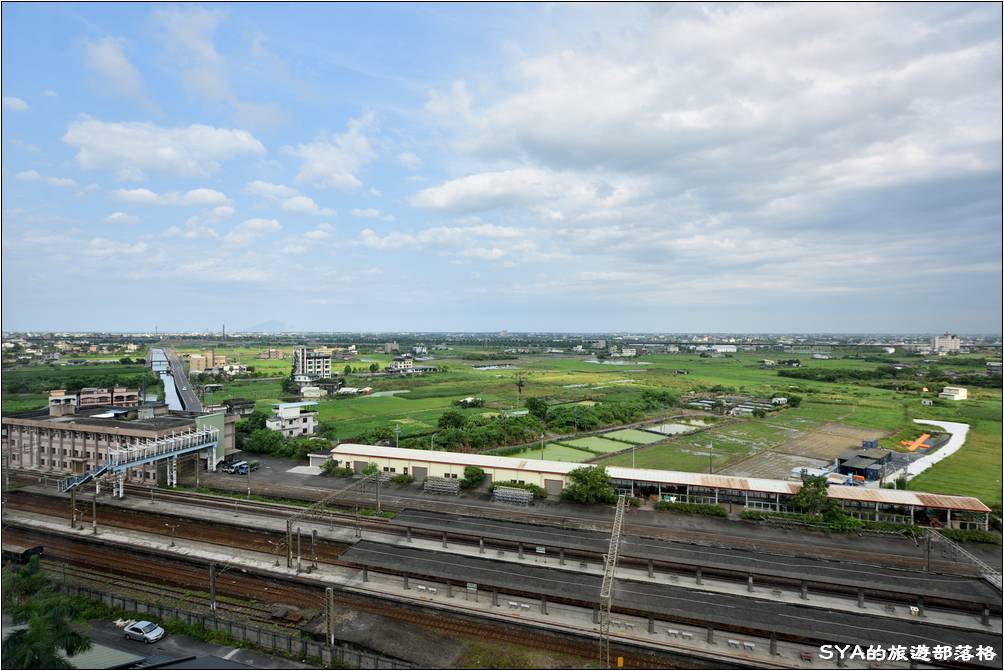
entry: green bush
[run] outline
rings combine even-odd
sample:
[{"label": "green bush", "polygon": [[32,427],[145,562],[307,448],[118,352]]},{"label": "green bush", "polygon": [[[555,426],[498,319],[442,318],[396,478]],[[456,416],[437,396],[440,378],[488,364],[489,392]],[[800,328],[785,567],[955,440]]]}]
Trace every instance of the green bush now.
[{"label": "green bush", "polygon": [[398,485],[406,485],[410,484],[414,482],[414,477],[408,474],[402,474],[404,473],[393,476],[390,481]]},{"label": "green bush", "polygon": [[509,487],[523,489],[531,492],[535,498],[546,498],[546,491],[541,487],[536,485],[525,483],[520,483],[511,480],[509,481],[504,481],[493,484],[492,488],[493,492],[496,487]]},{"label": "green bush", "polygon": [[339,467],[334,460],[327,460],[321,467],[323,475],[333,477],[351,477],[353,474],[353,469],[346,467]]},{"label": "green bush", "polygon": [[[697,504],[663,501],[659,501],[654,506],[656,510],[668,510],[685,513],[709,515],[719,517],[727,517],[727,511],[723,506],[711,504]],[[752,511],[743,511],[746,512],[754,512]]]},{"label": "green bush", "polygon": [[940,532],[945,537],[957,542],[974,542],[1001,545],[1003,540],[1000,535],[992,532],[974,529],[941,529]]},{"label": "green bush", "polygon": [[641,498],[631,496],[626,498],[626,501],[629,506],[633,508],[638,508],[641,504]]},{"label": "green bush", "polygon": [[466,489],[478,486],[485,478],[485,473],[483,469],[475,466],[467,466],[464,470],[464,477],[460,484],[462,488]]}]

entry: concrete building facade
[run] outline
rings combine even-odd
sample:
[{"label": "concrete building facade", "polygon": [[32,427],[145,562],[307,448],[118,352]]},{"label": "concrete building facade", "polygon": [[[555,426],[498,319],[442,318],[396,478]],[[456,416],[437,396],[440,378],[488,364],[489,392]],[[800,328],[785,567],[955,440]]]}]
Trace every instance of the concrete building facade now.
[{"label": "concrete building facade", "polygon": [[330,352],[323,352],[304,347],[299,347],[294,350],[293,357],[293,376],[302,376],[310,380],[327,379],[331,377],[332,370],[331,366],[332,356]]},{"label": "concrete building facade", "polygon": [[273,416],[266,420],[266,428],[280,433],[286,438],[314,435],[316,427],[318,414],[316,410],[317,401],[304,401],[295,403],[279,403],[273,405]]},{"label": "concrete building facade", "polygon": [[944,333],[946,334],[935,336],[932,340],[932,349],[937,352],[942,353],[952,353],[959,352],[961,348],[961,341],[958,335]]}]

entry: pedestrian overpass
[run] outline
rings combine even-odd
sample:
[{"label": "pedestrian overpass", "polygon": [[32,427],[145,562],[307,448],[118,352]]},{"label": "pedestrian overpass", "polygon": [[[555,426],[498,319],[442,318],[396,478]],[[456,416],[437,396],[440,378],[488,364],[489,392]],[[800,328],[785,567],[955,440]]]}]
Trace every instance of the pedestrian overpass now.
[{"label": "pedestrian overpass", "polygon": [[130,448],[110,450],[105,463],[85,473],[64,478],[59,482],[59,490],[64,493],[69,492],[94,479],[99,490],[101,480],[95,480],[109,474],[118,476],[113,482],[114,493],[120,498],[124,495],[124,485],[125,473],[128,469],[160,461],[168,461],[167,485],[172,486],[177,484],[177,459],[183,455],[216,447],[220,438],[220,430],[212,426],[208,426],[196,431],[168,436],[154,440],[147,440]]}]

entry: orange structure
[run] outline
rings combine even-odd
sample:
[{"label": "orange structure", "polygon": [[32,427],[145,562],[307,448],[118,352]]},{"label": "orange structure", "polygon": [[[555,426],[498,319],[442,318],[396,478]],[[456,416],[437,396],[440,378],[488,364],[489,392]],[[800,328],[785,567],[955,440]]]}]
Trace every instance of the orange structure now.
[{"label": "orange structure", "polygon": [[906,447],[911,453],[919,448],[926,447],[925,443],[932,435],[925,433],[913,441],[900,441],[901,445]]}]

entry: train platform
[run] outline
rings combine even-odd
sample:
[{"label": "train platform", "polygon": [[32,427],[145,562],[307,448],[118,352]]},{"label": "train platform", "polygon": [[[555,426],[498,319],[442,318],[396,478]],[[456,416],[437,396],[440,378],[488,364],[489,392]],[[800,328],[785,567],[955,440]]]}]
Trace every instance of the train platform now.
[{"label": "train platform", "polygon": [[[618,578],[653,585],[669,585],[699,593],[739,598],[748,598],[809,609],[823,609],[853,614],[865,613],[872,617],[900,620],[916,620],[907,604],[871,598],[860,601],[855,595],[841,595],[810,590],[805,600],[797,586],[777,588],[754,581],[753,592],[749,592],[749,583],[703,575],[699,586],[692,572],[657,570],[650,576],[647,569],[622,566],[618,568]],[[542,557],[529,542],[521,558],[516,550],[498,548],[487,542],[484,555],[477,543],[462,543],[452,539],[444,547],[441,540],[412,536],[410,541],[401,535],[364,528],[357,529],[342,517],[333,525],[304,519],[295,524],[308,538],[315,530],[319,539],[351,545],[364,540],[389,546],[444,553],[461,558],[489,558],[534,569],[542,567],[571,574],[602,575],[602,566],[597,560],[582,562],[570,559],[562,566],[555,550],[556,535],[565,531],[552,528],[548,549]],[[214,508],[153,499],[135,497],[101,500],[102,503],[139,512],[173,515],[214,523],[285,533],[286,525],[281,517],[251,513],[241,509],[230,509],[225,505]],[[929,606],[924,609],[924,621],[949,627],[1002,632],[1001,617],[991,616],[989,628],[982,626],[980,613],[968,613]],[[890,586],[889,591],[911,592]],[[946,580],[957,579],[949,576],[935,576]],[[465,534],[463,526],[454,530]],[[409,520],[406,511],[399,516]],[[499,524],[488,520],[485,524]],[[962,581],[976,582],[962,577]]]},{"label": "train platform", "polygon": [[[375,567],[365,571],[357,568],[322,564],[308,573],[275,565],[275,556],[265,552],[242,551],[238,557],[231,550],[210,543],[189,541],[171,548],[169,540],[161,535],[129,530],[104,529],[95,537],[89,529],[70,529],[62,519],[12,512],[7,513],[7,523],[130,549],[218,565],[218,577],[228,571],[240,570],[315,583],[318,587],[335,586],[345,590],[487,618],[502,623],[519,623],[553,631],[596,637],[599,631],[591,608],[567,604],[558,604],[500,591],[496,593],[468,590],[466,584],[449,586],[442,580],[403,580],[401,576],[384,572]],[[647,618],[614,613],[611,634],[613,642],[622,642],[678,655],[762,668],[816,668],[818,650],[814,646],[778,640],[773,649],[768,638],[717,631],[709,637],[706,628],[655,618],[650,624]],[[866,661],[848,660],[845,668],[869,668]],[[886,662],[882,668],[909,668],[909,662]],[[968,642],[974,644],[983,643],[984,636],[974,634]],[[757,611],[753,622],[763,618],[763,611]],[[999,649],[999,637],[992,637],[995,649]],[[451,557],[450,565],[456,566],[457,560]]]}]

